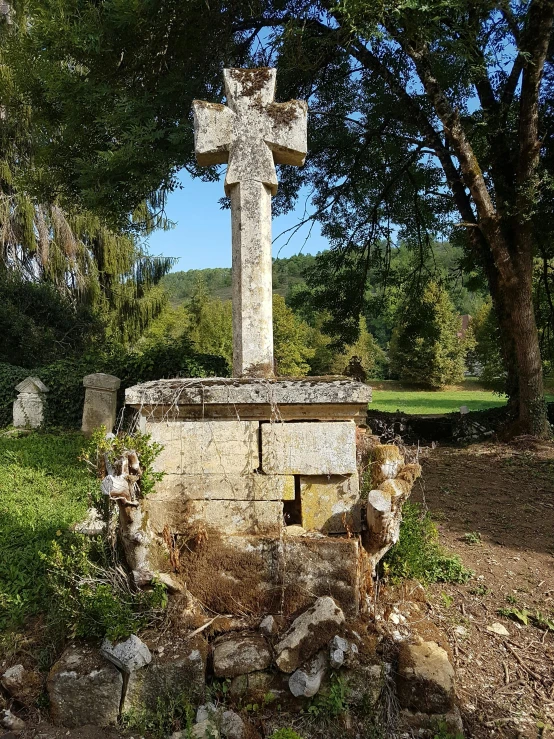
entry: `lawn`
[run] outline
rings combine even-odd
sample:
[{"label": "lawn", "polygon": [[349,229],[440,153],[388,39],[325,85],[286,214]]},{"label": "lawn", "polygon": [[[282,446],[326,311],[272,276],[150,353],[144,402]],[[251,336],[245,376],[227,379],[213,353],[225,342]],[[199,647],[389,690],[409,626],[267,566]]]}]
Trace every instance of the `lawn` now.
[{"label": "lawn", "polygon": [[[427,391],[406,387],[395,381],[378,381],[373,384],[373,399],[369,409],[391,412],[400,411],[411,414],[442,414],[459,411],[460,407],[464,405],[471,411],[503,406],[506,402],[506,398],[484,389],[474,380],[467,380],[462,385],[440,391]],[[554,401],[554,395],[546,395],[547,401]]]},{"label": "lawn", "polygon": [[28,436],[17,438],[0,435],[0,631],[21,625],[27,618],[42,610],[46,593],[45,564],[41,555],[50,551],[51,542],[57,540],[68,526],[84,517],[89,496],[98,484],[77,459],[85,441],[81,434],[70,433],[48,434],[34,433]]}]

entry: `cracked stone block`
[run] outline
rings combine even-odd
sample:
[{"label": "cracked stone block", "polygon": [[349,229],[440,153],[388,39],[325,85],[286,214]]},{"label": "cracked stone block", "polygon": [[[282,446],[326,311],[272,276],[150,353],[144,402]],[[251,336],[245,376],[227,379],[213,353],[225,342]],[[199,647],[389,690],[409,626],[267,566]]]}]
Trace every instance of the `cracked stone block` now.
[{"label": "cracked stone block", "polygon": [[334,533],[357,532],[361,531],[361,504],[359,500],[359,482],[357,473],[347,477],[335,476],[326,476],[300,477],[300,487],[302,507],[302,527],[307,530],[318,530],[328,534]]},{"label": "cracked stone block", "polygon": [[356,428],[354,422],[342,422],[282,423],[278,422],[261,424],[262,443],[262,470],[269,474],[334,475],[348,475],[356,473]]},{"label": "cracked stone block", "polygon": [[209,500],[265,500],[269,501],[294,500],[295,494],[294,475],[272,475],[258,474],[253,472],[245,475],[231,474],[224,475],[218,474],[192,475],[167,474],[156,485],[156,492],[148,496],[148,501],[156,500],[159,495],[163,500],[180,499]]},{"label": "cracked stone block", "polygon": [[202,521],[206,527],[227,535],[240,534],[273,534],[278,536],[283,524],[283,504],[279,501],[203,501],[189,500],[184,509],[185,516],[180,527],[177,531],[186,531],[186,527]]},{"label": "cracked stone block", "polygon": [[271,652],[263,635],[247,633],[227,635],[216,640],[213,647],[213,660],[214,672],[217,677],[234,677],[256,671],[265,670],[271,664]]},{"label": "cracked stone block", "polygon": [[282,541],[272,536],[237,535],[220,536],[210,531],[206,540],[193,549],[181,548],[181,578],[187,583],[187,589],[205,605],[216,613],[245,612],[259,617],[279,613],[284,590],[285,616],[310,606],[315,596],[331,595],[349,617],[354,617],[359,613],[361,593],[368,566],[365,553],[358,540],[306,534],[300,537],[283,537]]},{"label": "cracked stone block", "polygon": [[220,421],[209,420],[199,421],[150,421],[145,424],[145,432],[152,435],[152,440],[163,445],[164,449],[155,461],[153,466],[155,470],[173,474],[202,475],[206,474],[225,475],[244,475],[252,472],[259,467],[258,436],[258,423],[251,421],[224,420]]},{"label": "cracked stone block", "polygon": [[53,724],[73,728],[91,724],[103,727],[117,723],[124,679],[121,673],[116,667],[101,656],[98,650],[87,646],[70,646],[50,670],[47,682],[47,687],[50,703],[50,712]]},{"label": "cracked stone block", "polygon": [[295,619],[289,629],[275,647],[276,656],[275,661],[281,671],[289,673],[294,671],[310,658],[330,640],[345,620],[344,614],[332,598],[325,596],[317,599],[311,607]]}]

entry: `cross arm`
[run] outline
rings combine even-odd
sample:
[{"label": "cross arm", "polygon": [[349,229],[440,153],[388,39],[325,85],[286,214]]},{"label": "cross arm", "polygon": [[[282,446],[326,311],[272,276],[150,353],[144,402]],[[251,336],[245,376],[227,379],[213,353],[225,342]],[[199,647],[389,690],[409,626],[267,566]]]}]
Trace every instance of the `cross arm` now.
[{"label": "cross arm", "polygon": [[268,118],[268,131],[265,141],[272,152],[275,163],[303,166],[307,151],[307,105],[305,101],[294,100],[284,103],[272,103],[265,108]]},{"label": "cross arm", "polygon": [[195,100],[192,105],[194,118],[194,134],[195,152],[198,163],[203,166],[226,163],[228,159],[235,113],[224,105]]}]

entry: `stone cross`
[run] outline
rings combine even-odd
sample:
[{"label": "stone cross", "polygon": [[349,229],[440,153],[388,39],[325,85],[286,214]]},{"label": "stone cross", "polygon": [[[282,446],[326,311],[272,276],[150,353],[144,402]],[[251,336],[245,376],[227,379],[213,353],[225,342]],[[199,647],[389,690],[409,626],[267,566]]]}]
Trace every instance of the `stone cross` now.
[{"label": "stone cross", "polygon": [[252,69],[224,69],[224,78],[227,106],[201,101],[193,101],[196,158],[200,165],[228,163],[224,189],[231,201],[232,231],[233,329],[233,376],[272,377],[274,370],[273,351],[272,302],[271,197],[278,191],[275,164],[304,165],[307,148],[307,103],[295,100],[284,103],[274,103],[276,70],[267,68]]}]

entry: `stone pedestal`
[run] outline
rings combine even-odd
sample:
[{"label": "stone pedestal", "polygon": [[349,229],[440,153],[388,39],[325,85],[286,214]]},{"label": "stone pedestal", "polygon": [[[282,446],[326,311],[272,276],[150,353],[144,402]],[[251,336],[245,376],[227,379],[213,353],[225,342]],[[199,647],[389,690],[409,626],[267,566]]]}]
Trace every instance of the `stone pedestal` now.
[{"label": "stone pedestal", "polygon": [[[322,559],[327,565],[314,568],[314,580],[304,584],[311,592],[329,592],[331,579],[340,584],[340,602],[348,609],[359,602],[361,549],[355,536],[361,529],[359,482],[356,466],[356,421],[364,422],[372,389],[361,383],[341,378],[312,378],[301,380],[280,380],[208,378],[154,381],[126,389],[126,403],[138,411],[140,428],[164,447],[154,466],[166,475],[143,503],[153,533],[160,535],[166,530],[188,542],[205,530],[209,542],[218,542],[219,552],[236,552],[229,556],[229,567],[244,571],[243,559],[260,550],[260,561],[253,567],[266,601],[274,599],[286,576],[295,580],[307,561]],[[321,535],[347,536],[341,540],[347,549],[333,564],[326,559],[331,540]],[[346,579],[332,568],[336,566],[349,573]],[[289,537],[288,530],[302,535]],[[290,544],[283,547],[283,535]],[[198,564],[191,564],[191,573]]]},{"label": "stone pedestal", "polygon": [[17,385],[16,388],[18,395],[13,405],[13,425],[17,428],[38,428],[43,424],[44,418],[44,406],[46,394],[49,390],[39,378],[35,377],[28,377]]},{"label": "stone pedestal", "polygon": [[117,400],[117,391],[120,386],[120,378],[104,373],[95,373],[83,377],[83,384],[86,389],[82,423],[82,432],[89,437],[95,429],[103,425],[108,433],[112,431],[116,420]]}]

